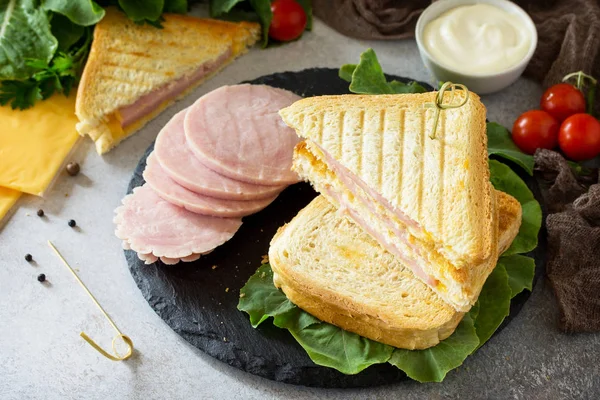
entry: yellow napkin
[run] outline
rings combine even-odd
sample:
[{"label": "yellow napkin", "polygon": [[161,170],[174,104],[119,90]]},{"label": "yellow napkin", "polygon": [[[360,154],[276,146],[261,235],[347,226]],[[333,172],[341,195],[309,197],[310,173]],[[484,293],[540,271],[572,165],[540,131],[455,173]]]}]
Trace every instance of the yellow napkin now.
[{"label": "yellow napkin", "polygon": [[[75,115],[75,106],[76,90],[68,98],[61,94],[57,94],[47,100],[39,102],[29,109],[21,111],[12,109],[8,106],[0,107],[0,186],[32,194],[41,196],[56,176],[64,161],[79,138],[75,125],[78,121]],[[12,199],[16,195],[12,194],[7,197]],[[6,195],[2,193],[2,204]]]}]

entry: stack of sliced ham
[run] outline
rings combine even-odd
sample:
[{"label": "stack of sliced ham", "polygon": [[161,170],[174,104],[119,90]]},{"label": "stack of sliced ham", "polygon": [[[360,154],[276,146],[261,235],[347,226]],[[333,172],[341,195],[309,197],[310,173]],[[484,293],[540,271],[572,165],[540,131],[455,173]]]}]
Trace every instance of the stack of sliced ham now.
[{"label": "stack of sliced ham", "polygon": [[160,132],[143,174],[146,183],[125,197],[115,212],[116,236],[123,241],[123,248],[134,250],[147,265],[160,260],[166,264],[175,264],[181,261],[194,261],[229,240],[242,224],[241,218],[259,211],[269,205],[286,186],[299,181],[298,175],[291,171],[293,150],[298,141],[296,133],[284,124],[277,113],[301,98],[290,92],[268,86],[243,84],[222,87],[202,97],[187,109],[175,115]]}]

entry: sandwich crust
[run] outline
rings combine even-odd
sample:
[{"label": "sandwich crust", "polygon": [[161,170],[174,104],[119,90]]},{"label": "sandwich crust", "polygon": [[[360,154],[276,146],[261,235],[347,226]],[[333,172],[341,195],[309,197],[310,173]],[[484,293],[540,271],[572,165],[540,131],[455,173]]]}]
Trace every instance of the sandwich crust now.
[{"label": "sandwich crust", "polygon": [[[103,154],[142,127],[176,100],[186,95],[241,54],[260,37],[260,25],[245,22],[234,23],[174,14],[165,14],[162,29],[146,25],[137,25],[121,12],[110,6],[105,16],[95,27],[93,44],[78,89],[75,113],[81,122],[76,126],[80,134],[89,136],[95,141],[98,153]],[[173,83],[191,77],[201,66],[215,64],[214,69],[200,79],[191,80],[185,90],[173,98],[167,98],[154,111],[122,129],[119,109],[132,104],[142,97],[156,90],[167,88]]]},{"label": "sandwich crust", "polygon": [[[268,256],[274,273],[274,284],[281,289],[293,303],[321,320],[371,339],[400,348],[421,349],[433,346],[452,334],[464,314],[455,310],[432,291],[430,287],[414,277],[411,271],[350,220],[341,215],[323,196],[319,196],[299,213],[291,222],[280,228],[272,240]],[[521,221],[510,196],[501,194],[507,201],[499,201],[501,218],[504,222],[499,248],[508,248]]]}]

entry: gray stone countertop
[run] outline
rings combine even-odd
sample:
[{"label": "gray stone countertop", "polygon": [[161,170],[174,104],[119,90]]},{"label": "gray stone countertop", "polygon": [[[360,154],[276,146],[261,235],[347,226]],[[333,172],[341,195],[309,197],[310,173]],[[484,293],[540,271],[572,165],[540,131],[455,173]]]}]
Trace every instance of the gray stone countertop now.
[{"label": "gray stone countertop", "polygon": [[[420,59],[415,42],[411,40],[382,42],[356,40],[344,37],[316,20],[313,31],[297,42],[264,50],[254,49],[151,122],[140,132],[103,157],[97,156],[89,140],[82,141],[72,159],[82,163],[82,172],[76,179],[63,175],[43,199],[25,195],[19,202],[17,210],[0,231],[0,399],[100,399],[289,399],[312,398],[325,399],[360,398],[396,399],[439,398],[501,399],[510,398],[531,399],[600,398],[600,335],[585,334],[567,335],[557,332],[557,305],[546,279],[540,280],[522,311],[507,327],[440,384],[420,384],[412,382],[359,390],[323,390],[276,383],[241,372],[200,352],[174,333],[149,307],[130,276],[120,242],[113,234],[113,210],[120,204],[134,167],[159,130],[173,114],[191,104],[196,98],[222,85],[235,83],[275,72],[300,70],[311,67],[338,67],[345,63],[357,61],[361,52],[370,47],[374,48],[386,72],[432,82]],[[132,338],[138,353],[126,362],[112,362],[101,356],[78,336],[82,330],[108,349],[114,332],[73,278],[45,244],[52,239],[123,331]],[[520,112],[537,107],[542,89],[535,83],[521,78],[517,83],[497,94],[483,97],[489,119],[510,127]],[[35,278],[41,271],[47,275],[50,286],[40,285]],[[26,253],[32,253],[37,263],[30,266],[23,258]],[[75,231],[67,226],[68,219],[75,219],[81,230]],[[40,207],[46,211],[47,219],[42,221],[35,214]]]}]

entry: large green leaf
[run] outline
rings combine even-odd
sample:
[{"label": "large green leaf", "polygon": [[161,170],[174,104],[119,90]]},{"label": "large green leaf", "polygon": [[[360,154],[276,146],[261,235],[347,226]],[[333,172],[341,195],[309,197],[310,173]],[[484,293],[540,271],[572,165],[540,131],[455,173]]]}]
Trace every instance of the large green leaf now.
[{"label": "large green leaf", "polygon": [[510,309],[510,301],[512,296],[512,292],[508,282],[508,275],[505,268],[502,264],[498,264],[487,279],[483,287],[478,300],[479,305],[477,309],[478,311],[477,317],[474,322],[476,332],[479,339],[479,347],[489,339],[509,313]]},{"label": "large green leaf", "polygon": [[389,362],[402,370],[411,378],[420,382],[441,382],[449,371],[461,365],[464,361],[479,345],[479,339],[476,333],[473,321],[467,313],[452,335],[435,346],[431,348],[423,350],[417,350],[395,349]]},{"label": "large green leaf", "polygon": [[[393,347],[362,337],[354,333],[349,332],[327,323],[320,322],[309,325],[302,329],[287,328],[298,342],[306,351],[309,356],[316,364],[333,368],[345,374],[353,375],[372,365],[387,362],[390,358],[394,349]],[[298,309],[302,314],[308,314]]]},{"label": "large green leaf", "polygon": [[359,64],[347,64],[342,66],[337,74],[343,79],[350,82],[349,90],[354,93],[363,94],[389,94],[412,93],[422,93],[428,91],[423,87],[414,81],[408,84],[394,80],[388,83],[380,64],[374,51],[370,48],[361,54]]},{"label": "large green leaf", "polygon": [[297,307],[289,301],[285,295],[274,286],[273,281],[273,272],[268,264],[263,264],[240,291],[240,299],[238,305],[238,309],[249,314],[252,326],[256,327],[268,318],[283,314]]},{"label": "large green leaf", "polygon": [[521,203],[522,211],[522,222],[518,234],[509,248],[505,251],[504,255],[508,255],[532,251],[537,246],[538,240],[538,234],[541,227],[542,217],[541,207],[534,197],[532,193],[520,177],[508,166],[496,160],[489,160],[490,178],[493,185],[496,189],[509,194],[514,197]]},{"label": "large green leaf", "polygon": [[43,0],[42,7],[47,10],[60,14],[68,18],[72,22],[77,25],[84,26],[90,26],[99,22],[105,16],[105,10],[92,0]]},{"label": "large green leaf", "polygon": [[524,153],[517,147],[511,138],[509,131],[505,127],[493,122],[489,122],[487,125],[488,147],[488,154],[497,156],[514,162],[523,168],[529,175],[533,175],[534,160],[532,156]]},{"label": "large green leaf", "polygon": [[535,261],[530,257],[516,254],[514,255],[499,257],[498,264],[504,267],[508,275],[508,283],[511,289],[511,298],[522,292],[522,291],[526,289],[530,291],[532,290],[532,285],[535,272]]},{"label": "large green leaf", "polygon": [[47,12],[37,5],[36,0],[0,0],[0,81],[7,80],[23,80],[28,78],[36,71],[25,64],[28,59],[39,59],[49,63],[57,48],[58,42],[51,32],[49,20]]},{"label": "large green leaf", "polygon": [[137,22],[152,21],[158,21],[163,11],[164,5],[164,0],[118,0],[120,6],[130,19]]}]

